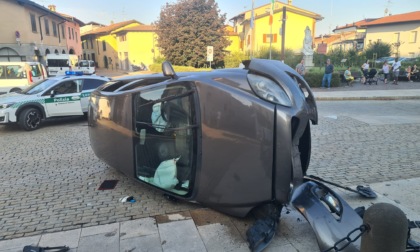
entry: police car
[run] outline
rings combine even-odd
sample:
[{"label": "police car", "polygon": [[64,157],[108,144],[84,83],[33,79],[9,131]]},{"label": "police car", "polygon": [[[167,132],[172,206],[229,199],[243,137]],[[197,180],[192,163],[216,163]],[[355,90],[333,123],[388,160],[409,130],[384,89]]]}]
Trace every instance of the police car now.
[{"label": "police car", "polygon": [[110,78],[99,76],[83,76],[83,72],[74,72],[68,71],[65,75],[48,78],[28,87],[20,93],[11,93],[0,95],[0,124],[18,123],[21,128],[28,131],[34,130],[39,128],[43,119],[54,117],[82,115],[87,112],[90,93],[99,86],[110,80]]}]

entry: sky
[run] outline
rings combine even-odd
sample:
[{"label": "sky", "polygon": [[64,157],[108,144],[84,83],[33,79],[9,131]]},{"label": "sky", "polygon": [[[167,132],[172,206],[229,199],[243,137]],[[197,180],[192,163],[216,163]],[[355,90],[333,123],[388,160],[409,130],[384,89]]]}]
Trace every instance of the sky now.
[{"label": "sky", "polygon": [[[297,7],[319,14],[325,18],[317,23],[316,28],[315,35],[328,34],[337,26],[341,26],[368,18],[376,18],[383,17],[386,8],[390,14],[399,14],[416,11],[420,11],[420,0],[293,0],[292,4]],[[51,4],[55,5],[58,12],[64,13],[75,17],[86,23],[92,21],[107,25],[113,21],[114,23],[133,19],[145,24],[150,24],[158,19],[161,8],[168,2],[173,3],[178,2],[174,0],[80,0],[33,0],[33,1],[46,7]],[[226,13],[227,21],[240,13],[251,9],[252,5],[252,0],[216,0],[221,13]],[[261,6],[270,3],[270,0],[255,0],[255,7]],[[287,0],[281,0],[281,2],[287,3]]]}]

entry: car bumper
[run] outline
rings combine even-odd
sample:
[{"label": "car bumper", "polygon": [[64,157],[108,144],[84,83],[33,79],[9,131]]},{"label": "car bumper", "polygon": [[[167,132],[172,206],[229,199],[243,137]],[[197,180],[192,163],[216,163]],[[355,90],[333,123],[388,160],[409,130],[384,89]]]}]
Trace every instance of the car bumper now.
[{"label": "car bumper", "polygon": [[11,119],[10,117],[10,113],[6,110],[0,110],[0,124],[5,124],[13,122],[9,119]]},{"label": "car bumper", "polygon": [[[291,203],[307,220],[312,227],[316,236],[320,250],[325,251],[336,245],[336,243],[346,236],[352,231],[360,227],[364,220],[357,214],[355,210],[348,205],[346,201],[326,186],[321,183],[310,181],[306,181],[296,188],[293,192]],[[360,251],[360,238],[354,242],[349,244],[343,251]],[[335,213],[330,209],[336,209]]]}]

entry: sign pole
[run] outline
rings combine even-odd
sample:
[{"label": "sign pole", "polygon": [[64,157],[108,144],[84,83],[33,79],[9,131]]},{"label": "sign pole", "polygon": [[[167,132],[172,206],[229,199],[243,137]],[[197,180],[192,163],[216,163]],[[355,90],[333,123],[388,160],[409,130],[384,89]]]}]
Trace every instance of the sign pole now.
[{"label": "sign pole", "polygon": [[207,61],[209,61],[210,65],[210,69],[211,67],[211,63],[213,60],[213,55],[214,51],[213,46],[207,46]]}]

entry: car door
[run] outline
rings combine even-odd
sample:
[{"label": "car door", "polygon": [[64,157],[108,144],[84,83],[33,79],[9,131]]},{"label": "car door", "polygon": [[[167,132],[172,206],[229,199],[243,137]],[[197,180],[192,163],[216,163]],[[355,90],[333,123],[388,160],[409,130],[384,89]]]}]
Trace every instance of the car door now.
[{"label": "car door", "polygon": [[46,112],[48,117],[55,116],[63,116],[82,115],[81,100],[80,93],[82,81],[81,79],[69,79],[71,80],[66,80],[59,83],[45,92],[43,96],[49,96],[45,101]]},{"label": "car door", "polygon": [[88,111],[88,107],[89,99],[91,92],[106,82],[106,80],[89,78],[87,78],[83,80],[83,82],[82,89],[80,97],[81,97],[81,107],[83,112],[85,113]]}]

